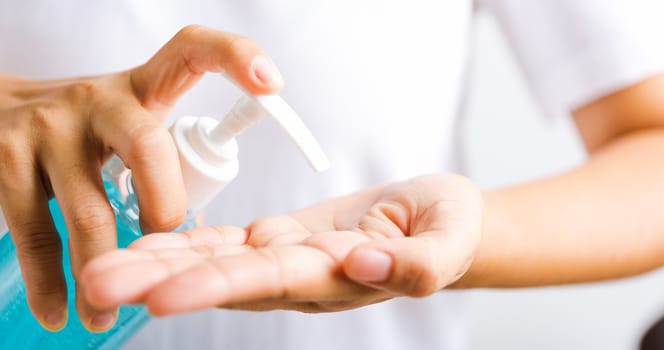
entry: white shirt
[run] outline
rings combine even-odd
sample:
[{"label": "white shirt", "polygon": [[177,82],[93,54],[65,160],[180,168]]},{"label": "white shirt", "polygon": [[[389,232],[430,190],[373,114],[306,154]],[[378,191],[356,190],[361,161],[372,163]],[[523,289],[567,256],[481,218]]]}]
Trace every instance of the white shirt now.
[{"label": "white shirt", "polygon": [[[462,93],[474,7],[486,8],[496,15],[516,52],[536,96],[549,111],[568,110],[640,80],[662,69],[664,57],[659,43],[656,14],[663,13],[657,1],[562,0],[487,0],[475,5],[470,0],[443,1],[347,0],[139,1],[0,2],[0,70],[39,79],[106,73],[126,69],[144,62],[180,28],[192,22],[242,34],[259,42],[277,63],[287,83],[282,96],[297,110],[329,155],[333,166],[327,173],[313,174],[276,126],[266,120],[240,136],[240,175],[208,209],[209,224],[242,225],[264,215],[284,214],[328,197],[344,194],[375,183],[400,180],[428,172],[458,171],[454,138],[455,112]],[[281,311],[261,313],[215,310],[151,321],[125,347],[131,349],[463,349],[467,342],[463,293],[442,292],[424,299],[399,299],[347,312],[313,315]],[[209,76],[181,101],[172,116],[187,114],[221,116],[240,93],[217,77]]]}]

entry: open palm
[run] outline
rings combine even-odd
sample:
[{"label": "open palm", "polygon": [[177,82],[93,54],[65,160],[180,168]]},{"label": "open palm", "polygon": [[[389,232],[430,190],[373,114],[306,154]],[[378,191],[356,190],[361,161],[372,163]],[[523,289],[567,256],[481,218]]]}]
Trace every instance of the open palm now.
[{"label": "open palm", "polygon": [[402,182],[379,186],[327,201],[286,216],[267,217],[256,221],[245,229],[234,227],[202,227],[179,233],[152,234],[139,239],[128,249],[114,251],[101,256],[87,265],[81,277],[89,302],[100,307],[109,307],[124,303],[145,303],[154,315],[164,315],[216,306],[254,310],[293,309],[308,312],[336,311],[364,306],[402,295],[425,296],[441,289],[458,279],[469,267],[480,240],[482,220],[482,198],[480,192],[470,181],[455,175],[429,175]]}]

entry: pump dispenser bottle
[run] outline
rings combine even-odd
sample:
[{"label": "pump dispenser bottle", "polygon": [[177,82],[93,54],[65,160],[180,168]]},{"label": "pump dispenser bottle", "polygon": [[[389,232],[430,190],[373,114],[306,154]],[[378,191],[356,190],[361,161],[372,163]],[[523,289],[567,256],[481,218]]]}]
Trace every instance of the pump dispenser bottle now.
[{"label": "pump dispenser bottle", "polygon": [[[207,117],[182,117],[175,122],[170,130],[179,152],[180,162],[188,198],[188,217],[176,231],[180,231],[194,226],[194,218],[238,173],[238,147],[235,136],[267,114],[271,116],[282,128],[316,171],[324,171],[329,165],[327,158],[312,135],[294,111],[277,95],[245,96],[240,98],[221,122]],[[68,290],[68,309],[69,319],[65,328],[58,332],[50,332],[42,328],[30,313],[14,245],[8,233],[0,237],[0,349],[117,349],[149,319],[148,311],[142,306],[122,306],[116,324],[109,331],[102,333],[91,333],[83,327],[74,307],[74,280],[71,273],[65,223],[56,201],[52,199],[50,203],[51,213],[63,243],[63,262]],[[138,204],[130,174],[119,158],[115,157],[106,163],[101,171],[107,195],[115,213],[119,246],[124,248],[141,235],[138,219]]]}]

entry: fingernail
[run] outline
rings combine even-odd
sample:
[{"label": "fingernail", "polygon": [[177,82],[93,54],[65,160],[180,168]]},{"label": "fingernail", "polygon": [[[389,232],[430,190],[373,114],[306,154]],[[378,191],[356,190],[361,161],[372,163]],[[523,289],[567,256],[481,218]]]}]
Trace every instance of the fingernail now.
[{"label": "fingernail", "polygon": [[352,253],[353,257],[353,263],[347,272],[350,278],[359,281],[376,283],[377,282],[384,282],[389,278],[392,266],[392,260],[391,256],[383,252],[367,249],[360,249]]},{"label": "fingernail", "polygon": [[115,320],[115,315],[112,313],[101,313],[103,314],[98,314],[93,317],[91,321],[90,326],[91,330],[99,332],[104,331],[111,327]]},{"label": "fingernail", "polygon": [[67,322],[67,308],[64,311],[47,314],[44,318],[43,326],[48,330],[54,332],[58,331],[64,328]]},{"label": "fingernail", "polygon": [[280,73],[273,63],[266,58],[259,55],[253,59],[251,68],[253,73],[258,80],[262,83],[266,85],[279,85],[282,83],[283,79]]}]

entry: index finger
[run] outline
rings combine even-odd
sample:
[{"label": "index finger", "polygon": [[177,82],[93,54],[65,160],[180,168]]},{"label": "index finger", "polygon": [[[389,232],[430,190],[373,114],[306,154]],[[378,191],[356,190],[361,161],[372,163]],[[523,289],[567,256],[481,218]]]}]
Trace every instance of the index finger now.
[{"label": "index finger", "polygon": [[191,25],[182,29],[145,64],[130,71],[132,85],[140,101],[148,108],[170,106],[206,72],[225,72],[252,94],[268,94],[277,92],[283,86],[283,80],[278,70],[260,47],[253,41],[243,36],[211,29],[198,25]]},{"label": "index finger", "polygon": [[104,144],[113,149],[131,171],[133,183],[140,210],[140,223],[144,233],[173,230],[182,223],[186,214],[186,195],[176,146],[171,136],[158,120],[137,105],[126,105],[121,107],[116,106],[105,112],[111,117],[105,115],[93,120],[92,127],[97,137],[102,140]]}]

